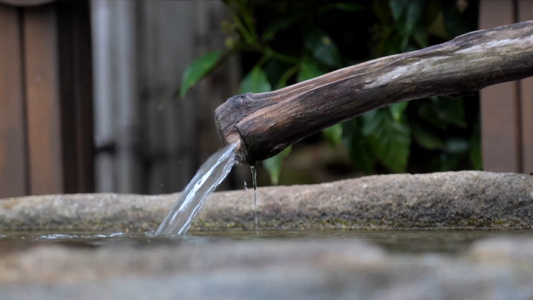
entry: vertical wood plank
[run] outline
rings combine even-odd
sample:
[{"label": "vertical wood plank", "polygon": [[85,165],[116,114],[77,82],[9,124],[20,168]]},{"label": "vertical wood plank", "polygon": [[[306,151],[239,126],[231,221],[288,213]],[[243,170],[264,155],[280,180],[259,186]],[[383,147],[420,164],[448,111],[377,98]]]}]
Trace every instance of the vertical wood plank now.
[{"label": "vertical wood plank", "polygon": [[96,183],[98,191],[107,191],[137,193],[141,193],[141,183],[140,160],[138,148],[139,130],[139,98],[137,66],[138,65],[136,19],[138,5],[143,2],[129,1],[92,1],[93,33],[95,45],[94,49],[95,95],[95,138],[96,146],[102,150],[108,149],[107,153],[101,152],[97,157]]},{"label": "vertical wood plank", "polygon": [[[529,77],[520,81],[519,85],[520,89],[521,106],[522,136],[522,146],[523,166],[522,172],[529,173],[533,172],[533,78]],[[518,21],[533,20],[533,1],[527,0],[522,0],[518,2]]]},{"label": "vertical wood plank", "polygon": [[62,154],[64,178],[64,193],[94,192],[93,138],[92,121],[93,116],[92,105],[92,60],[89,7],[88,1],[77,0],[79,1],[61,1],[56,4],[58,24],[60,88],[61,106]]},{"label": "vertical wood plank", "polygon": [[115,83],[116,76],[110,76],[113,72],[112,66],[113,61],[111,54],[115,49],[110,45],[112,41],[117,41],[117,39],[113,39],[113,33],[116,27],[112,17],[114,2],[106,1],[91,1],[91,20],[93,41],[94,45],[93,56],[94,66],[93,70],[94,74],[94,135],[95,145],[98,150],[95,157],[95,190],[98,192],[116,192],[117,180],[115,175],[114,138],[113,130],[114,128],[114,117],[116,113],[114,109],[114,99],[112,90]]},{"label": "vertical wood plank", "polygon": [[[145,133],[144,152],[148,154],[149,160],[146,174],[148,174],[146,192],[156,194],[173,192],[181,190],[194,175],[197,167],[197,138],[198,132],[195,121],[199,110],[197,108],[198,100],[194,91],[188,92],[187,99],[172,102],[167,100],[181,80],[182,71],[195,57],[199,51],[196,47],[195,40],[200,38],[199,30],[200,22],[196,17],[198,2],[179,1],[171,2],[153,2],[143,2],[139,39],[145,41],[139,49],[139,57],[143,58],[140,85],[142,95],[146,97],[142,104],[146,106],[144,111],[145,125]],[[166,28],[175,28],[171,32]],[[173,56],[172,53],[181,53]]]},{"label": "vertical wood plank", "polygon": [[63,191],[63,174],[61,154],[60,111],[58,81],[58,69],[56,16],[53,5],[25,9],[24,26],[24,53],[26,64],[26,75],[25,73],[28,140],[28,147],[30,166],[30,194],[40,194],[59,193]]},{"label": "vertical wood plank", "polygon": [[60,101],[61,129],[62,143],[62,157],[64,177],[64,192],[75,193],[79,180],[78,168],[77,164],[78,160],[77,153],[77,138],[81,133],[77,133],[76,122],[78,117],[76,109],[78,100],[76,96],[75,55],[73,47],[73,40],[72,36],[73,26],[71,19],[75,17],[72,11],[68,12],[68,6],[71,6],[72,2],[60,2],[54,5],[57,7],[56,13],[57,21],[58,54],[60,59],[58,61],[58,82]]},{"label": "vertical wood plank", "polygon": [[92,70],[93,66],[92,53],[90,6],[89,1],[70,1],[74,9],[69,13],[72,17],[73,29],[72,37],[74,41],[74,45],[73,50],[75,54],[75,76],[76,80],[75,91],[77,102],[76,112],[77,117],[76,122],[77,133],[78,173],[79,173],[78,192],[94,192],[94,153],[93,110],[93,75]]},{"label": "vertical wood plank", "polygon": [[25,136],[23,87],[22,68],[21,45],[21,33],[18,9],[0,4],[0,124],[0,198],[25,195],[27,192],[27,174]]},{"label": "vertical wood plank", "polygon": [[116,149],[116,157],[115,164],[117,188],[117,192],[127,192],[140,193],[141,181],[140,162],[137,149],[139,125],[138,77],[137,70],[137,40],[135,22],[139,3],[135,1],[118,1],[113,4],[117,9],[112,16],[118,34],[113,37],[119,40],[111,56],[113,64],[111,76],[117,76],[113,80],[115,85],[111,91],[115,101],[115,123],[114,133]]},{"label": "vertical wood plank", "polygon": [[[236,61],[231,61],[187,92],[186,99],[174,101],[169,100],[181,81],[181,76],[188,65],[202,54],[220,48],[225,42],[218,32],[219,25],[224,19],[223,3],[216,1],[176,1],[172,2],[150,1],[143,1],[137,23],[140,27],[138,40],[143,42],[139,45],[139,85],[141,92],[141,113],[144,120],[142,151],[146,156],[143,174],[147,174],[148,183],[144,192],[154,194],[167,193],[181,190],[190,180],[201,163],[217,150],[221,146],[213,120],[214,109],[232,95],[238,88],[238,69]],[[229,182],[225,181],[221,188]]]},{"label": "vertical wood plank", "polygon": [[[521,172],[521,152],[520,117],[520,103],[518,97],[518,82],[508,82],[484,88],[480,93],[481,103],[481,112],[483,169],[487,171],[508,172]],[[512,0],[484,0],[480,2],[480,29],[496,27],[501,25],[514,23],[515,19],[514,10],[514,4]]]}]

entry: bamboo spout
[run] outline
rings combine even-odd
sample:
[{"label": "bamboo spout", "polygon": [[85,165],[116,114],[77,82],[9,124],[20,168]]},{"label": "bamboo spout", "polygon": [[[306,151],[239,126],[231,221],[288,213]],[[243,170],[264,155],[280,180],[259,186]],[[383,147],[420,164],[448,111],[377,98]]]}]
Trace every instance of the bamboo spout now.
[{"label": "bamboo spout", "polygon": [[327,127],[362,114],[373,109],[404,101],[438,95],[452,95],[472,92],[493,84],[533,76],[533,20],[486,30],[475,31],[458,37],[448,42],[412,52],[389,56],[341,69],[276,91],[256,94],[250,93],[233,96],[215,110],[215,121],[221,138],[224,144],[242,139],[242,161],[252,164],[275,155],[293,143]]}]

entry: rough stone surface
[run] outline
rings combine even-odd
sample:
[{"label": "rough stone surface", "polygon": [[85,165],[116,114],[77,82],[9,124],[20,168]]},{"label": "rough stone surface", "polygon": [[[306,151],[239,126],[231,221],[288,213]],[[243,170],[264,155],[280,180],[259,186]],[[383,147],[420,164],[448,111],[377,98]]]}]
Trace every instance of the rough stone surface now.
[{"label": "rough stone surface", "polygon": [[[258,205],[260,225],[266,228],[286,229],[363,228],[531,228],[533,212],[533,176],[518,174],[509,174],[469,171],[415,175],[391,175],[373,176],[316,185],[263,188],[258,191]],[[217,228],[224,224],[229,228],[253,228],[253,211],[251,197],[241,192],[218,193],[210,202],[196,223],[197,228]]]},{"label": "rough stone surface", "polygon": [[[315,185],[259,188],[257,205],[259,224],[262,229],[321,229],[344,228],[531,228],[533,212],[533,176],[519,174],[464,171],[416,175],[391,175],[373,176]],[[12,198],[0,200],[0,227],[4,230],[64,230],[141,232],[154,230],[177,199],[178,194],[154,196],[107,194],[79,194],[75,195],[55,195]],[[190,230],[254,229],[253,191],[243,191],[218,192],[210,195]]]},{"label": "rough stone surface", "polygon": [[[173,238],[155,238],[141,243],[133,239],[107,244],[64,244],[52,241],[24,241],[0,236],[0,300],[35,299],[129,299],[385,299],[533,299],[533,237],[527,229],[520,234],[482,239],[458,252],[442,253],[429,251],[408,253],[391,252],[373,243],[355,237],[318,239],[221,240],[192,244]],[[533,178],[527,175],[478,172],[458,172],[420,175],[397,175],[375,176],[318,185],[259,188],[258,213],[261,228],[268,229],[423,228],[449,229],[454,228],[530,228],[533,211]],[[178,194],[154,196],[102,194],[37,196],[6,199],[0,201],[0,227],[5,231],[27,230],[61,232],[81,231],[104,232],[141,232],[154,230],[177,198]],[[216,192],[207,201],[192,228],[198,230],[245,229],[254,228],[253,191]],[[437,234],[434,238],[421,238],[427,244],[442,242]]]}]

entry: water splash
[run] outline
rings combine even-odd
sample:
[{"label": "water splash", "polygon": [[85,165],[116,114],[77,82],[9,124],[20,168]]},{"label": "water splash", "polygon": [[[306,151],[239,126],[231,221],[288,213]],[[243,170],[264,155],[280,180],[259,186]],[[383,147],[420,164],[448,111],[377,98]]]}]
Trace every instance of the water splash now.
[{"label": "water splash", "polygon": [[176,203],[155,232],[154,236],[165,235],[178,235],[185,234],[189,228],[193,220],[203,205],[204,201],[210,193],[216,189],[229,173],[236,162],[236,158],[240,143],[240,141],[230,144],[219,150],[209,158],[200,168],[194,177],[182,192]]}]

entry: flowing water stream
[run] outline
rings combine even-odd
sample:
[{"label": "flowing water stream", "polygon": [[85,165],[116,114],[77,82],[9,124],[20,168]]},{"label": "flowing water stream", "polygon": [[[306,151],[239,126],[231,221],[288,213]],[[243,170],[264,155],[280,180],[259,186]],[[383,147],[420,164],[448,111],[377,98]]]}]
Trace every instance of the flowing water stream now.
[{"label": "flowing water stream", "polygon": [[254,215],[255,226],[256,234],[259,234],[259,226],[257,212],[257,169],[254,167],[256,166],[251,166],[252,179],[253,185],[253,190],[254,194],[253,195]]},{"label": "flowing water stream", "polygon": [[193,178],[182,192],[176,203],[155,232],[155,236],[164,235],[178,235],[185,234],[189,228],[194,218],[202,207],[205,200],[209,194],[215,190],[226,177],[236,163],[236,158],[240,143],[240,141],[235,143],[229,144],[215,153],[202,165]]}]

